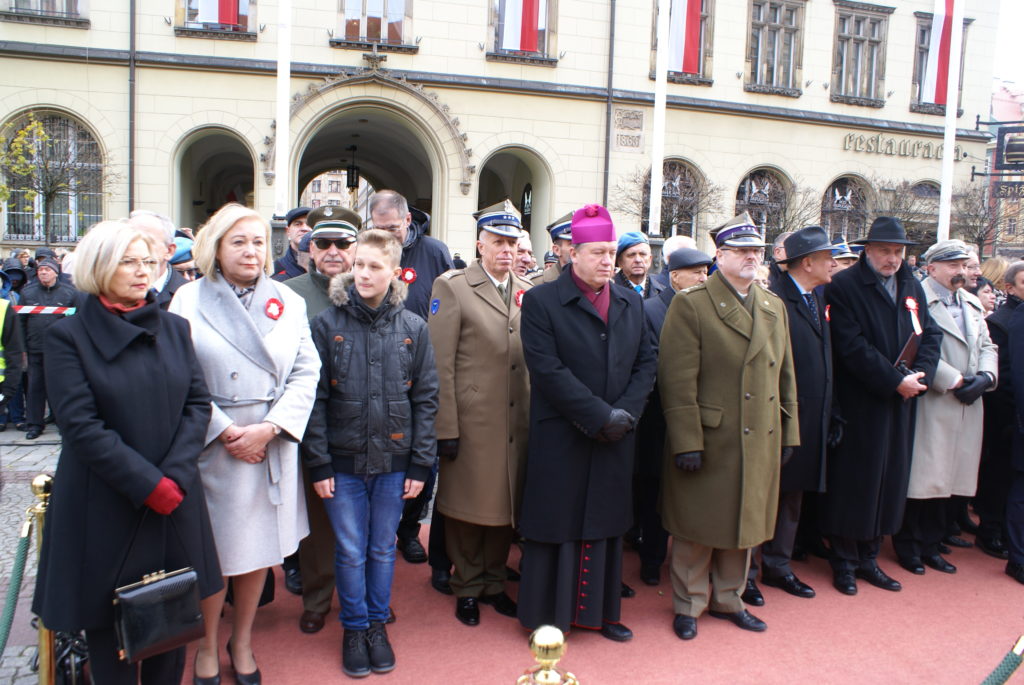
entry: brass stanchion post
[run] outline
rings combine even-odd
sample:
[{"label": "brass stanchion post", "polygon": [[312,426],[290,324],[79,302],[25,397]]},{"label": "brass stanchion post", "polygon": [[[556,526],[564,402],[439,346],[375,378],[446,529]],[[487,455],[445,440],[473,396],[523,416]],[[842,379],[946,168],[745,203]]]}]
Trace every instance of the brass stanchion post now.
[{"label": "brass stanchion post", "polygon": [[562,631],[553,626],[541,626],[530,635],[530,648],[538,664],[529,669],[517,679],[517,685],[579,685],[579,681],[572,673],[559,671],[555,666],[565,653],[565,641]]},{"label": "brass stanchion post", "polygon": [[[52,478],[45,474],[40,474],[34,478],[31,485],[32,491],[38,501],[30,510],[34,518],[34,525],[36,533],[37,553],[37,562],[42,549],[44,530],[44,520],[48,505],[48,501],[52,488]],[[44,626],[40,617],[38,624],[38,681],[40,685],[53,685],[55,681],[55,658],[53,633]]]}]

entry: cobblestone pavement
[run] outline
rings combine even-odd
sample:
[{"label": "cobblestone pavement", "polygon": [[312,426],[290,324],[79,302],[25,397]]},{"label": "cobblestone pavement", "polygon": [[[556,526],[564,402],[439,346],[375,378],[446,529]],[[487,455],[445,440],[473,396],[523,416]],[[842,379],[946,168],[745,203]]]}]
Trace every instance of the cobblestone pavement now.
[{"label": "cobblestone pavement", "polygon": [[[0,487],[0,603],[6,597],[18,541],[26,510],[36,502],[30,488],[31,480],[38,474],[44,472],[52,474],[56,466],[60,448],[59,437],[51,426],[38,440],[27,441],[22,434],[10,430],[0,433],[0,474],[3,483]],[[7,646],[0,658],[0,685],[34,685],[38,680],[31,667],[36,647],[36,633],[31,627],[30,603],[35,581],[36,549],[34,539],[30,550],[23,583],[18,596],[17,608]]]}]

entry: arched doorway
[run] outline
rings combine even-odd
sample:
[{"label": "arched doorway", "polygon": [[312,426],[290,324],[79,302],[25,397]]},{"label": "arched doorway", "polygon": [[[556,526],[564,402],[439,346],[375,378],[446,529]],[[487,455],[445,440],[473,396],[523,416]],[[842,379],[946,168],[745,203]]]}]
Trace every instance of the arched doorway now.
[{"label": "arched doorway", "polygon": [[254,206],[254,188],[255,168],[252,154],[240,137],[227,129],[209,127],[192,132],[183,140],[178,164],[179,207],[175,218],[180,226],[196,228],[201,225],[219,208],[228,202],[238,202],[250,207]]},{"label": "arched doorway", "polygon": [[821,209],[822,225],[832,238],[843,237],[848,241],[866,236],[869,212],[869,195],[870,189],[866,182],[856,176],[844,176],[837,179],[828,187],[822,199]]},{"label": "arched doorway", "polygon": [[766,241],[771,243],[782,233],[818,223],[821,212],[821,207],[816,191],[798,187],[779,170],[767,167],[759,167],[747,174],[737,189],[735,207],[735,213],[748,212],[755,223],[764,232]]},{"label": "arched doorway", "polygon": [[[353,104],[324,116],[301,149],[299,159],[297,196],[313,197],[312,187],[315,180],[325,183],[338,183],[339,194],[320,198],[325,202],[336,198],[341,206],[351,206],[350,196],[346,191],[348,179],[344,170],[352,166],[353,154],[360,182],[356,210],[366,217],[368,213],[367,202],[372,189],[392,189],[405,196],[410,205],[431,214],[434,208],[434,162],[422,135],[408,118],[390,108],[376,104]],[[322,186],[319,192],[328,193],[332,188]]]},{"label": "arched doorway", "polygon": [[530,234],[535,254],[542,254],[542,247],[548,244],[546,226],[549,221],[552,196],[552,175],[543,158],[530,149],[518,146],[507,146],[495,150],[482,166],[479,179],[477,207],[482,208],[510,199],[523,216],[523,226]]}]

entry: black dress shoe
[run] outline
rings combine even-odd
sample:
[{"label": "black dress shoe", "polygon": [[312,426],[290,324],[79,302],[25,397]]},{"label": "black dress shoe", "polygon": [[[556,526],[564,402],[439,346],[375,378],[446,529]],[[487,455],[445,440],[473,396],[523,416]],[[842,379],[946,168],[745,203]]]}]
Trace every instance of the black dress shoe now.
[{"label": "black dress shoe", "polygon": [[834,571],[833,576],[833,586],[841,593],[852,596],[857,594],[858,590],[855,578],[854,573],[850,571]]},{"label": "black dress shoe", "polygon": [[[622,582],[621,585],[620,596],[623,598],[630,598],[635,597],[636,593],[634,589],[624,582]],[[608,624],[611,625],[616,625],[614,624]]]},{"label": "black dress shoe", "polygon": [[508,566],[506,566],[506,579],[511,582],[519,582],[521,579],[521,575],[519,571]]},{"label": "black dress shoe", "polygon": [[951,574],[956,573],[957,570],[955,566],[947,561],[939,554],[936,554],[922,557],[922,562],[926,565],[941,572]]},{"label": "black dress shoe", "polygon": [[415,538],[404,539],[399,538],[396,545],[406,562],[416,564],[426,562],[428,558],[427,554],[419,540]]},{"label": "black dress shoe", "polygon": [[944,543],[938,543],[936,548],[940,554],[951,554],[952,550],[949,546]]},{"label": "black dress shoe", "polygon": [[976,536],[979,531],[979,527],[968,515],[963,517],[959,518],[957,522],[962,532]]},{"label": "black dress shoe", "polygon": [[1009,553],[1008,549],[1000,538],[993,538],[977,537],[976,544],[979,549],[986,554],[995,558],[1004,560],[1008,559]]},{"label": "black dress shoe", "polygon": [[918,557],[912,557],[910,558],[899,558],[898,561],[899,565],[908,571],[916,575],[925,575],[925,569],[920,558]]},{"label": "black dress shoe", "polygon": [[431,575],[431,586],[440,593],[451,596],[453,592],[450,586],[450,582],[451,576],[450,572],[444,569],[432,568]]},{"label": "black dress shoe", "polygon": [[479,624],[479,610],[478,599],[471,597],[461,597],[457,598],[455,614],[459,621],[468,626],[475,626]]},{"label": "black dress shoe", "polygon": [[973,546],[973,543],[958,536],[949,535],[943,538],[944,543],[950,546],[960,548],[969,548]]},{"label": "black dress shoe", "polygon": [[643,583],[650,586],[655,586],[659,584],[661,574],[660,565],[641,565],[640,572],[640,576]]},{"label": "black dress shoe", "polygon": [[757,586],[754,580],[748,579],[746,583],[745,589],[741,596],[742,601],[747,605],[758,606],[762,606],[765,604],[763,595]]},{"label": "black dress shoe", "polygon": [[19,422],[21,423],[16,423],[15,426],[16,430],[20,432],[23,432],[27,430],[27,424],[23,422]]},{"label": "black dress shoe", "polygon": [[1024,584],[1024,566],[1014,562],[1007,562],[1005,569],[1005,573],[1019,583]]},{"label": "black dress shoe", "polygon": [[674,617],[673,625],[673,629],[678,638],[684,640],[690,640],[695,638],[697,634],[697,618],[686,615],[678,614]]},{"label": "black dress shoe", "polygon": [[42,433],[42,428],[34,426],[28,428],[25,436],[27,440],[32,440],[36,439],[40,437]]},{"label": "black dress shoe", "polygon": [[504,592],[500,592],[492,595],[484,595],[479,598],[479,603],[482,604],[493,606],[498,613],[510,617],[517,617],[517,604]]},{"label": "black dress shoe", "polygon": [[600,634],[608,639],[619,642],[625,642],[633,639],[633,634],[631,630],[625,626],[619,623],[603,623]]},{"label": "black dress shoe", "polygon": [[193,666],[193,685],[220,685],[221,680],[219,671],[216,675],[209,677],[201,677],[195,674],[196,669],[195,664],[198,659],[198,651],[197,649],[195,660]]},{"label": "black dress shoe", "polygon": [[233,657],[233,652],[231,646],[230,638],[226,646],[231,666],[234,672],[234,678],[237,685],[261,685],[261,673],[258,666],[254,672],[242,674],[237,671]]},{"label": "black dress shoe", "polygon": [[303,591],[301,572],[299,568],[288,568],[284,570],[284,581],[287,591],[295,595],[301,596]]},{"label": "black dress shoe", "polygon": [[7,427],[7,423],[5,422],[1,423],[0,424],[0,432],[2,432],[6,431]]},{"label": "black dress shoe", "polygon": [[903,589],[900,583],[883,572],[877,565],[866,568],[859,568],[854,571],[856,577],[865,580],[870,584],[882,589],[895,592]]},{"label": "black dress shoe", "polygon": [[303,633],[312,634],[319,632],[324,627],[325,621],[325,614],[313,611],[304,610],[300,617],[299,625],[300,629]]},{"label": "black dress shoe", "polygon": [[730,613],[711,610],[708,613],[713,617],[730,621],[739,628],[750,631],[757,632],[763,632],[767,629],[767,625],[761,620],[751,614],[746,610]]},{"label": "black dress shoe", "polygon": [[816,594],[814,590],[808,585],[799,580],[794,574],[788,574],[780,577],[762,576],[762,583],[768,586],[779,588],[792,595],[804,598],[813,598]]}]

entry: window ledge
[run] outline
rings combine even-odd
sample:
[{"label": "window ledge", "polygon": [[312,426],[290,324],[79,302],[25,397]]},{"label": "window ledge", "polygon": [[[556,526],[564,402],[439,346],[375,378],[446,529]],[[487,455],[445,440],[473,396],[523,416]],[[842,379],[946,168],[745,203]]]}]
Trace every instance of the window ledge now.
[{"label": "window ledge", "polygon": [[176,26],[174,30],[175,35],[179,37],[184,37],[208,39],[241,41],[254,42],[258,39],[256,32],[212,29],[205,29],[191,28]]},{"label": "window ledge", "polygon": [[744,91],[754,93],[763,94],[776,95],[794,98],[798,98],[802,96],[802,89],[777,86],[773,86],[758,84],[750,84],[748,83],[744,85]]},{"label": "window ledge", "polygon": [[371,51],[375,48],[380,52],[402,53],[407,54],[414,54],[418,53],[419,46],[414,44],[398,44],[370,41],[339,39],[331,38],[329,43],[332,48],[343,49],[366,51]]},{"label": "window ledge", "polygon": [[[912,102],[909,109],[912,112],[924,114],[944,116],[946,113],[946,109],[945,105],[941,105],[930,103]],[[961,117],[963,114],[963,109],[957,109],[957,117]]]},{"label": "window ledge", "polygon": [[[714,82],[713,79],[705,77],[699,74],[695,74],[683,72],[668,71],[667,80],[670,83],[689,85],[712,86]],[[653,71],[648,74],[651,81],[656,80],[656,74]]]},{"label": "window ledge", "polygon": [[885,104],[885,100],[837,94],[833,93],[830,97],[831,102],[860,106],[876,108],[883,108]]},{"label": "window ledge", "polygon": [[91,28],[89,19],[81,17],[71,17],[53,16],[44,14],[21,11],[0,11],[0,21],[5,21],[72,28],[87,29]]},{"label": "window ledge", "polygon": [[499,52],[486,52],[486,61],[514,63],[540,66],[555,67],[558,63],[558,59],[539,55],[522,54]]},{"label": "window ledge", "polygon": [[883,14],[893,14],[896,8],[895,7],[878,5],[873,3],[863,2],[856,0],[833,0],[834,5],[848,9]]}]

